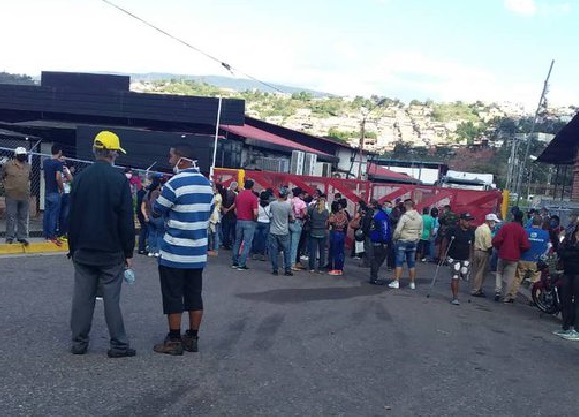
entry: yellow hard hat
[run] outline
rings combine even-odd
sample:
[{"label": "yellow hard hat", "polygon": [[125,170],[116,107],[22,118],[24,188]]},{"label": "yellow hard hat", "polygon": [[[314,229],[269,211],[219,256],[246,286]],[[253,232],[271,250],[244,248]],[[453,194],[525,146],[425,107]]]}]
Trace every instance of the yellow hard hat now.
[{"label": "yellow hard hat", "polygon": [[109,131],[100,131],[95,137],[93,146],[98,149],[116,150],[122,152],[120,153],[126,154],[126,151],[120,147],[120,140],[118,136],[114,133]]}]

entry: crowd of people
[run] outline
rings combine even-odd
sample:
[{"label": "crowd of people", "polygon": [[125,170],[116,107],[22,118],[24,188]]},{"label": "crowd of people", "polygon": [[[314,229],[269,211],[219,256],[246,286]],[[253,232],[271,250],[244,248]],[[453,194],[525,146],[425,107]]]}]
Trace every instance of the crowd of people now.
[{"label": "crowd of people", "polygon": [[[369,283],[400,290],[405,266],[408,271],[408,289],[416,290],[416,262],[432,262],[450,267],[452,305],[459,305],[459,286],[461,281],[469,281],[471,297],[485,297],[484,280],[496,267],[495,300],[512,305],[523,280],[533,283],[540,279],[537,263],[543,255],[558,254],[564,273],[562,292],[563,329],[554,333],[569,340],[579,340],[579,333],[575,330],[579,316],[579,225],[577,213],[572,216],[567,227],[562,227],[558,216],[532,210],[526,216],[515,206],[511,211],[512,221],[502,222],[495,213],[488,213],[483,223],[475,227],[470,213],[454,213],[451,206],[424,208],[418,213],[413,199],[395,202],[360,201],[354,213],[348,213],[348,201],[336,192],[330,202],[322,191],[316,190],[312,195],[298,187],[290,189],[286,186],[255,193],[253,180],[245,179],[242,190],[235,181],[226,189],[220,184],[212,184],[196,167],[192,149],[186,145],[171,147],[169,161],[174,168],[174,174],[168,181],[162,176],[153,176],[144,183],[127,168],[123,176],[113,166],[119,153],[125,153],[116,134],[105,131],[98,134],[94,141],[95,163],[74,177],[66,165],[60,145],[53,146],[52,157],[44,162],[46,190],[45,205],[45,236],[56,241],[61,233],[67,233],[70,257],[73,261],[75,273],[71,320],[73,354],[87,353],[97,291],[101,288],[111,345],[108,355],[113,358],[135,356],[135,351],[129,347],[119,303],[124,272],[132,267],[135,235],[134,216],[138,217],[141,228],[138,253],[158,258],[164,314],[168,317],[169,332],[162,342],[154,346],[155,352],[176,355],[198,350],[198,334],[203,315],[202,276],[208,256],[217,256],[219,249],[231,251],[231,267],[239,271],[249,270],[248,261],[270,261],[272,275],[292,276],[297,271],[306,270],[312,274],[344,275],[348,230],[354,238],[351,256],[369,268]],[[27,175],[26,152],[16,148],[14,162],[3,170],[8,199],[24,202],[25,190],[14,191]],[[19,225],[17,237],[22,243],[26,231],[21,229],[20,204],[11,204]],[[392,274],[391,279],[379,279],[383,263]],[[181,333],[182,312],[188,312],[188,329]],[[59,220],[62,204],[68,206],[63,220]]]}]

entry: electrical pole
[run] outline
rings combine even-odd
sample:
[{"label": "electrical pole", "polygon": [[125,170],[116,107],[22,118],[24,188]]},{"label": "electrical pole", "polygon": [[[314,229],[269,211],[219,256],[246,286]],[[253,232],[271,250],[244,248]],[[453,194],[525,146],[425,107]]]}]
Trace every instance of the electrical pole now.
[{"label": "electrical pole", "polygon": [[363,151],[365,140],[365,133],[366,123],[367,117],[369,113],[368,109],[362,107],[361,111],[362,117],[360,133],[359,153],[360,159],[359,166],[358,179],[362,180]]},{"label": "electrical pole", "polygon": [[547,76],[544,82],[542,92],[534,117],[530,132],[527,138],[526,148],[525,151],[524,158],[521,162],[521,166],[519,168],[516,181],[516,186],[515,190],[517,193],[517,205],[519,204],[521,196],[521,188],[522,178],[526,169],[528,162],[529,158],[530,144],[533,138],[538,120],[539,115],[544,104],[546,96],[548,92],[548,85],[551,74],[555,61],[556,60],[552,59]]}]

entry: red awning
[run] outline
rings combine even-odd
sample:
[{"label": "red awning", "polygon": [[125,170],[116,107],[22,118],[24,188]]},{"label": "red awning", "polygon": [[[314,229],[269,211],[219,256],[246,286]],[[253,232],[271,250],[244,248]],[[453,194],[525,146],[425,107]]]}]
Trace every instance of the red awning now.
[{"label": "red awning", "polygon": [[247,124],[242,126],[228,125],[221,125],[220,128],[226,131],[248,139],[251,139],[268,143],[286,148],[291,152],[291,150],[297,150],[313,154],[331,156],[313,148],[308,147],[282,137],[259,129]]},{"label": "red awning", "polygon": [[413,177],[409,176],[405,174],[390,170],[384,167],[378,165],[374,163],[368,163],[368,176],[379,179],[390,180],[398,182],[413,183],[415,184],[421,182]]}]

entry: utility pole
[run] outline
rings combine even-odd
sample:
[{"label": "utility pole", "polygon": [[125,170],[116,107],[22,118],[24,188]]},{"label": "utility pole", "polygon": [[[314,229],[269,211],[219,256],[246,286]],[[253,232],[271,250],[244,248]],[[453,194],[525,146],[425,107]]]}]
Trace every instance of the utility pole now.
[{"label": "utility pole", "polygon": [[524,158],[521,162],[521,166],[519,168],[516,180],[516,186],[515,190],[517,193],[517,205],[519,204],[521,196],[521,188],[522,178],[526,169],[529,159],[530,144],[533,138],[538,120],[539,115],[544,104],[546,96],[548,92],[548,85],[551,74],[555,61],[556,60],[552,59],[547,76],[544,82],[542,91],[541,95],[534,117],[530,132],[527,138],[526,148],[525,151]]},{"label": "utility pole", "polygon": [[369,110],[363,107],[361,110],[362,119],[361,124],[360,134],[359,153],[360,159],[359,166],[358,179],[362,179],[363,154],[363,150],[365,141],[365,132],[367,117],[369,113]]}]

